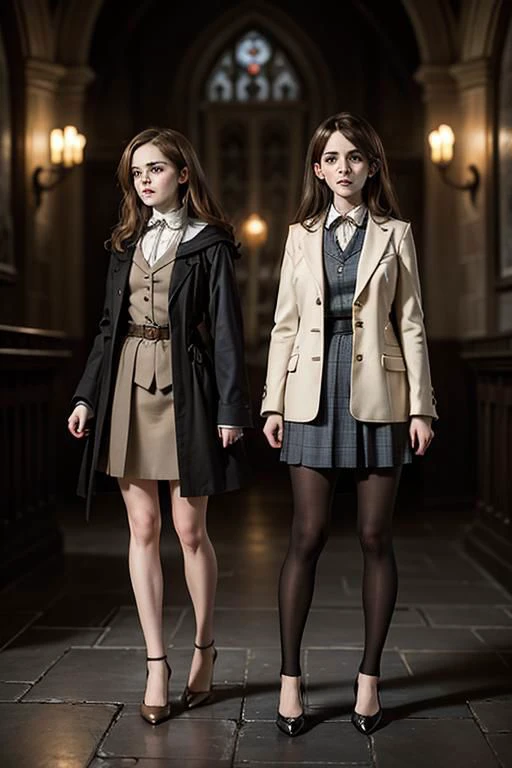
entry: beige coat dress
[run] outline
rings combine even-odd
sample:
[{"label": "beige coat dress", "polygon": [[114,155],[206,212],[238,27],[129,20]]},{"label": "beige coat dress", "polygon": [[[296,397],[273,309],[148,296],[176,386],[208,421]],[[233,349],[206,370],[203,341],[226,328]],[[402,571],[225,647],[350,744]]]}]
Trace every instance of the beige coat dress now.
[{"label": "beige coat dress", "polygon": [[[127,336],[122,347],[114,394],[109,448],[105,471],[111,476],[161,480],[179,480],[177,456],[172,380],[170,340],[153,340]],[[129,321],[140,325],[154,324],[168,327],[168,291],[179,238],[175,240],[151,267],[144,257],[140,243],[136,246],[129,278]]]}]

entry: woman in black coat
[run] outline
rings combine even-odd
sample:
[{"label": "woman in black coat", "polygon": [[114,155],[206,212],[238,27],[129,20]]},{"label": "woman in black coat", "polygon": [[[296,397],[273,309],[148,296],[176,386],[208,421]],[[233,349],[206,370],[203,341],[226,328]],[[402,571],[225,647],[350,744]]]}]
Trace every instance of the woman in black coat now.
[{"label": "woman in black coat", "polygon": [[189,141],[175,130],[154,128],[141,132],[126,146],[117,173],[124,195],[120,220],[113,231],[103,313],[95,341],[73,398],[68,427],[73,437],[86,439],[78,490],[85,498],[88,517],[98,470],[117,478],[126,507],[130,529],[129,568],[148,658],[146,691],[141,706],[141,716],[154,726],[169,717],[168,683],[172,672],[167,662],[162,628],[163,584],[159,547],[161,525],[157,481],[169,480],[174,526],[182,546],[187,585],[192,599],[196,622],[195,650],[183,701],[189,708],[203,703],[210,697],[216,652],[213,639],[213,615],[217,573],[216,556],[205,527],[208,496],[242,487],[245,475],[243,428],[252,426],[244,353],[242,318],[233,262],[239,255],[230,226],[208,188],[200,163]]}]

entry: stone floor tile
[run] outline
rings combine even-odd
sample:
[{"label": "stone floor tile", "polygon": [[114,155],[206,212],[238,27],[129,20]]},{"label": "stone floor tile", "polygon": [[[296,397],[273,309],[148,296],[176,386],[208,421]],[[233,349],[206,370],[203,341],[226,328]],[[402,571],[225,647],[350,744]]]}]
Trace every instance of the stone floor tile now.
[{"label": "stone floor tile", "polygon": [[[353,685],[361,659],[361,653],[356,651],[336,650],[315,650],[307,650],[306,661],[307,678],[306,683],[306,699],[309,707],[323,713],[324,720],[346,720],[350,715],[353,705]],[[384,651],[381,668],[382,679],[407,678],[407,671],[398,654],[392,651]]]},{"label": "stone floor tile", "polygon": [[127,757],[159,759],[181,759],[182,768],[187,765],[189,760],[202,761],[206,760],[224,762],[226,767],[230,766],[235,744],[236,724],[231,721],[188,719],[179,717],[171,719],[154,728],[150,726],[137,714],[123,714],[110,731],[98,752],[98,757],[106,758],[115,757]]},{"label": "stone floor tile", "polygon": [[425,615],[432,626],[455,627],[503,627],[512,626],[512,617],[502,607],[480,605],[476,606],[435,606],[429,605],[422,609]]},{"label": "stone floor tile", "polygon": [[411,650],[435,650],[444,651],[448,650],[473,651],[480,651],[485,652],[489,650],[471,629],[463,628],[409,627],[398,627],[391,625],[385,645],[387,649],[396,648],[406,651]]},{"label": "stone floor tile", "polygon": [[393,722],[388,726],[376,731],[373,737],[377,765],[381,768],[403,768],[410,765],[416,768],[433,768],[433,766],[464,766],[464,768],[500,768],[497,760],[478,727],[472,720],[419,720],[410,719]]},{"label": "stone floor tile", "polygon": [[101,705],[25,704],[0,704],[0,724],[1,762],[2,768],[55,768],[60,765],[69,768],[84,768],[95,754],[96,746],[104,735],[116,714],[116,707]]},{"label": "stone floor tile", "polygon": [[73,592],[62,596],[37,618],[35,626],[66,627],[97,627],[104,626],[108,618],[112,616],[118,609],[119,601],[118,596],[114,594],[94,593],[78,593]]},{"label": "stone floor tile", "polygon": [[[316,761],[314,762],[286,763],[282,762],[263,762],[259,761],[255,762],[251,761],[247,762],[241,762],[235,761],[234,768],[302,768],[332,768],[332,766],[343,766],[354,765],[353,763],[337,762],[321,763]],[[360,768],[372,768],[373,764],[369,762],[367,763],[355,763]],[[189,768],[188,764],[186,768]]]},{"label": "stone floor tile", "polygon": [[508,732],[512,733],[512,695],[495,697],[491,700],[470,701],[470,707],[483,731],[491,733],[504,732]]},{"label": "stone floor tile", "polygon": [[14,611],[9,611],[0,613],[0,648],[6,645],[13,640],[15,636],[34,622],[40,614],[36,612],[22,611],[18,612]]},{"label": "stone floor tile", "polygon": [[[99,644],[104,647],[145,648],[144,640],[135,606],[121,606],[116,614],[109,622],[108,632],[104,634]],[[176,630],[177,623],[186,610],[182,608],[171,609],[167,608],[164,611],[164,634],[168,643],[170,643]]]},{"label": "stone floor tile", "polygon": [[[136,703],[140,702],[145,686],[146,675],[145,652],[140,650],[108,649],[97,648],[93,649],[72,649],[25,695],[24,701],[71,701]],[[240,712],[242,692],[238,689],[244,678],[245,651],[222,651],[215,666],[214,687],[216,700],[223,701],[236,720]],[[170,685],[171,699],[175,701],[181,697],[187,680],[192,652],[170,650],[168,657],[173,670]],[[217,686],[221,692],[217,697]]]},{"label": "stone floor tile", "polygon": [[[186,760],[185,765],[181,757],[175,759],[169,757],[164,759],[126,758],[113,758],[109,759],[95,758],[87,768],[188,768],[227,768],[231,766],[230,761],[221,761],[204,759],[194,760]],[[323,768],[317,766],[314,768]]]},{"label": "stone floor tile", "polygon": [[318,759],[336,765],[350,764],[365,765],[371,760],[369,749],[369,740],[357,733],[350,723],[316,723],[313,718],[308,718],[308,730],[296,738],[287,737],[278,730],[276,726],[268,723],[247,723],[242,726],[239,737],[235,759],[235,764],[256,764],[269,758],[280,765],[301,768],[302,764],[311,763]]},{"label": "stone floor tile", "polygon": [[500,768],[512,768],[512,734],[508,733],[504,734],[491,734],[487,735],[487,740],[495,754],[496,754],[499,761]]},{"label": "stone floor tile", "polygon": [[5,702],[12,702],[20,699],[29,689],[30,685],[23,683],[8,683],[0,682],[0,701]]},{"label": "stone floor tile", "polygon": [[17,637],[15,641],[0,653],[0,680],[7,682],[23,681],[34,682],[50,668],[71,646],[93,646],[102,630],[64,629],[42,629],[30,628]]},{"label": "stone floor tile", "polygon": [[[216,641],[220,646],[241,647],[276,647],[280,646],[278,614],[276,610],[241,609],[237,610],[217,609],[214,616]],[[180,625],[173,639],[173,644],[180,646],[189,644],[194,633],[194,619],[192,613],[188,613]]]},{"label": "stone floor tile", "polygon": [[187,718],[206,720],[229,720],[237,722],[241,720],[243,699],[245,688],[241,685],[218,684],[214,683],[212,697],[205,705],[200,706],[187,710],[180,711],[180,719]]},{"label": "stone floor tile", "polygon": [[[306,624],[303,642],[303,647],[316,646],[324,647],[331,645],[362,647],[364,639],[364,620],[362,608],[354,609],[347,608],[343,609],[317,609],[313,607],[310,611]],[[391,627],[416,626],[427,626],[418,610],[402,608],[395,611]]]},{"label": "stone floor tile", "polygon": [[508,629],[503,629],[493,628],[491,629],[481,629],[475,630],[475,634],[483,640],[487,646],[497,650],[512,651],[512,628]]},{"label": "stone floor tile", "polygon": [[[492,584],[472,584],[469,592],[467,584],[461,583],[446,584],[433,582],[420,584],[409,583],[402,579],[399,583],[397,605],[450,605],[454,604],[463,605],[480,605],[501,604],[505,602],[503,593]],[[356,594],[358,587],[354,586],[352,591]]]}]

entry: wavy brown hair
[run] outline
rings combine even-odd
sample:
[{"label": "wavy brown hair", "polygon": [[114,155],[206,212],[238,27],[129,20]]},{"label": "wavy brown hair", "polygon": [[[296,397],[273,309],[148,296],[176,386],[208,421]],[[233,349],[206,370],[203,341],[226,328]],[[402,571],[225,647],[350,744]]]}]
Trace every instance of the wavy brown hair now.
[{"label": "wavy brown hair", "polygon": [[392,217],[400,218],[399,206],[390,176],[382,142],[375,130],[366,119],[348,112],[341,112],[325,119],[317,128],[310,141],[306,157],[301,200],[294,220],[310,230],[316,224],[321,214],[327,210],[331,203],[333,194],[325,181],[318,178],[314,172],[314,163],[320,163],[325,146],[331,135],[337,131],[341,132],[364,156],[376,172],[367,179],[362,191],[364,201],[367,205],[373,219],[386,220]]},{"label": "wavy brown hair", "polygon": [[179,132],[169,128],[150,127],[137,134],[127,145],[120,160],[117,171],[117,176],[123,195],[121,204],[119,221],[113,230],[111,238],[105,242],[106,247],[122,253],[139,238],[152,212],[151,207],[145,205],[135,191],[132,175],[132,160],[134,152],[141,146],[147,143],[153,143],[180,172],[186,167],[188,171],[188,181],[179,185],[180,204],[186,205],[189,218],[200,219],[225,230],[228,235],[233,239],[233,229],[220,205],[211,192],[198,157],[190,141]]}]

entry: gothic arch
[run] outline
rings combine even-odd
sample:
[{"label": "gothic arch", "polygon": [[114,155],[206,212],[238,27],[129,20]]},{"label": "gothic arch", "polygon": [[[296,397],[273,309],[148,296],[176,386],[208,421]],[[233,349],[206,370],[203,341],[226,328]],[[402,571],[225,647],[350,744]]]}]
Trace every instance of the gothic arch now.
[{"label": "gothic arch", "polygon": [[52,21],[45,0],[20,0],[15,5],[15,12],[17,19],[21,49],[24,57],[45,60],[53,60],[54,52],[54,33],[52,27]]},{"label": "gothic arch", "polygon": [[[309,117],[312,127],[334,108],[335,101],[334,90],[330,73],[320,53],[300,27],[295,24],[285,13],[264,2],[245,2],[219,17],[205,30],[197,38],[185,56],[175,80],[174,102],[177,116],[184,111],[186,116],[183,121],[183,128],[197,141],[198,137],[193,135],[197,130],[195,107],[201,100],[201,87],[220,53],[235,36],[251,26],[258,27],[271,33],[287,53],[303,79],[307,96]],[[303,60],[308,61],[308,67],[300,66]],[[320,81],[323,88],[317,87]]]},{"label": "gothic arch", "polygon": [[56,48],[56,57],[58,62],[64,64],[87,65],[91,43],[97,18],[105,0],[89,0],[85,3],[81,0],[68,0],[65,5],[60,6],[60,10]]},{"label": "gothic arch", "polygon": [[431,0],[427,3],[422,0],[402,0],[404,6],[413,26],[420,51],[422,66],[433,64],[451,64],[456,58],[455,23],[451,12],[446,2],[442,0]]},{"label": "gothic arch", "polygon": [[491,2],[483,3],[476,0],[472,0],[465,7],[465,14],[463,26],[461,52],[460,61],[468,61],[483,58],[492,58],[503,35],[503,27],[501,22],[506,23],[510,17],[510,8],[505,8],[509,4],[501,0],[495,0]]}]

